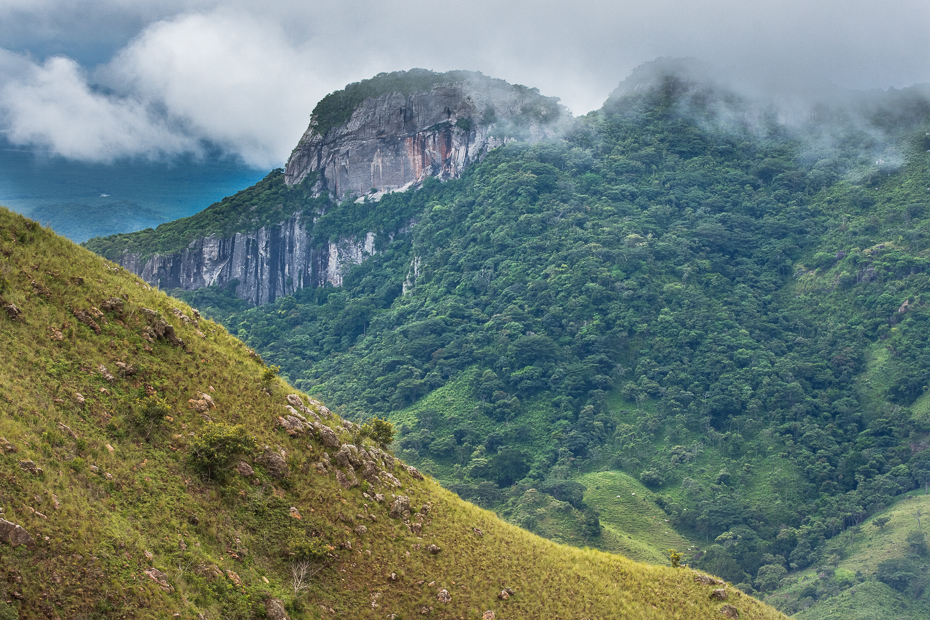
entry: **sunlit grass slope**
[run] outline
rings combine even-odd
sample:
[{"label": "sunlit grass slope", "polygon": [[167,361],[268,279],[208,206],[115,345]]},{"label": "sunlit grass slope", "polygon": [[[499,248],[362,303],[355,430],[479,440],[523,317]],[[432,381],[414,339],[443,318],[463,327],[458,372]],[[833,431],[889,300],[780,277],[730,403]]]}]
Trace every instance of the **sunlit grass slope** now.
[{"label": "sunlit grass slope", "polygon": [[585,502],[598,507],[601,525],[607,531],[602,534],[605,547],[638,561],[660,564],[668,563],[668,549],[674,549],[680,552],[686,560],[692,555],[688,550],[694,545],[675,530],[668,515],[654,502],[653,493],[629,476],[620,472],[613,471],[586,474],[577,478],[587,489],[584,496]]},{"label": "sunlit grass slope", "polygon": [[[504,523],[389,459],[377,458],[382,481],[396,475],[402,489],[374,482],[343,489],[335,475],[352,475],[352,465],[337,465],[336,448],[319,442],[323,429],[292,438],[277,424],[293,391],[225,330],[113,265],[19,216],[0,209],[0,437],[0,503],[4,519],[21,526],[35,539],[33,545],[13,547],[0,543],[0,617],[39,618],[251,618],[280,617],[273,601],[281,601],[291,618],[480,618],[492,610],[498,618],[720,618],[723,602],[710,599],[711,587],[696,583],[690,570],[646,565],[605,553],[561,546]],[[255,472],[202,478],[193,467],[192,447],[202,443],[212,424],[241,424],[259,448],[239,455]],[[307,588],[295,594],[291,567],[297,551],[310,540],[329,551]],[[780,618],[779,613],[730,587],[728,601],[744,619]],[[301,404],[310,406],[341,442],[357,441],[334,415],[304,397]],[[164,399],[170,414],[140,422],[140,406],[154,398]],[[411,515],[389,516],[392,493],[409,497]],[[328,473],[319,473],[324,453],[333,457]],[[172,342],[164,323],[172,325],[178,337]],[[505,587],[514,593],[505,600],[498,596]]]}]

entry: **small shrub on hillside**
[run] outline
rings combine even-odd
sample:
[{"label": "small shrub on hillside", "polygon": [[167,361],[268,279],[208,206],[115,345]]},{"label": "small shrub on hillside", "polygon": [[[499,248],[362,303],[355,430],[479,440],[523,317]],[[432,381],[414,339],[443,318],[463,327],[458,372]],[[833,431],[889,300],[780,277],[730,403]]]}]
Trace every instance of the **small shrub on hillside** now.
[{"label": "small shrub on hillside", "polygon": [[322,538],[316,537],[310,537],[298,535],[291,538],[288,544],[288,548],[293,560],[319,562],[324,561],[328,552],[332,551],[333,547],[325,543]]},{"label": "small shrub on hillside", "polygon": [[257,445],[254,437],[248,434],[244,426],[240,425],[228,425],[224,423],[209,423],[205,428],[191,443],[190,461],[193,468],[206,478],[221,480],[226,476],[233,459],[239,456],[250,454],[256,449]]},{"label": "small shrub on hillside", "polygon": [[280,366],[272,365],[273,366],[268,366],[263,370],[261,379],[263,384],[266,388],[270,388],[274,380],[278,375],[280,371]]},{"label": "small shrub on hillside", "polygon": [[133,402],[131,415],[129,417],[131,422],[135,426],[147,437],[159,425],[163,422],[166,416],[170,414],[171,409],[166,400],[154,396],[144,397]]},{"label": "small shrub on hillside", "polygon": [[388,420],[375,417],[365,423],[362,427],[362,433],[373,441],[382,449],[386,450],[393,441],[395,434],[395,430],[392,424]]}]

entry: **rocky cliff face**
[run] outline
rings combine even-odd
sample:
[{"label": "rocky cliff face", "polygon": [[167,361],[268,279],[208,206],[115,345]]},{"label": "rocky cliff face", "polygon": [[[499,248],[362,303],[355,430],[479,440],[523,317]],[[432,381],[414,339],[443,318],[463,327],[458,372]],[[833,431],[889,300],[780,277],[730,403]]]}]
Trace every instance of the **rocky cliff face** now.
[{"label": "rocky cliff face", "polygon": [[[512,140],[536,141],[555,133],[568,116],[555,98],[542,97],[538,91],[469,72],[437,73],[417,70],[379,75],[327,96],[315,108],[309,127],[289,159],[284,175],[285,185],[293,186],[310,175],[317,181],[308,196],[328,195],[338,200],[354,195],[377,199],[386,192],[409,189],[434,176],[442,180],[459,177],[467,166],[480,160],[490,150]],[[157,254],[145,260],[128,248],[117,259],[123,266],[163,289],[191,290],[238,281],[236,295],[255,304],[267,303],[305,287],[341,286],[345,271],[375,253],[375,234],[323,243],[313,239],[313,221],[307,221],[300,211],[281,223],[225,237],[211,236],[194,237],[182,252]],[[416,281],[418,262],[404,286],[406,291]]]},{"label": "rocky cliff face", "polygon": [[335,126],[326,126],[322,110],[315,110],[310,125],[286,164],[285,179],[288,184],[297,184],[311,172],[318,172],[317,191],[330,193],[337,199],[396,191],[415,186],[431,176],[444,180],[459,177],[467,166],[483,158],[488,151],[510,140],[519,139],[534,141],[555,133],[558,122],[566,116],[556,99],[543,97],[535,90],[512,85],[477,74],[457,73],[447,81],[444,74],[434,74],[438,82],[426,91],[410,93],[390,92],[366,98],[356,105],[347,121]]},{"label": "rocky cliff face", "polygon": [[163,289],[193,290],[212,285],[226,285],[237,279],[236,295],[254,304],[264,304],[308,286],[341,286],[344,273],[349,268],[375,253],[375,235],[369,232],[363,239],[345,238],[336,243],[316,244],[301,214],[296,214],[280,224],[226,237],[208,236],[196,239],[183,252],[156,256],[142,263],[133,253],[126,253],[118,260],[124,267]]}]

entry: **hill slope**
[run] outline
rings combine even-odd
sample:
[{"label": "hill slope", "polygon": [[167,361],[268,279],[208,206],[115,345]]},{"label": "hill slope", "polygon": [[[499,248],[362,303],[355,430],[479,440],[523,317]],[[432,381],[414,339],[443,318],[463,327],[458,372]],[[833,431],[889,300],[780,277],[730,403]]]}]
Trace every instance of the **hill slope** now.
[{"label": "hill slope", "polygon": [[[438,618],[479,618],[494,610],[500,617],[603,618],[718,618],[722,603],[709,598],[711,587],[694,582],[692,571],[643,565],[603,553],[560,546],[524,532],[461,500],[361,438],[359,428],[343,424],[321,404],[296,394],[253,354],[221,328],[122,270],[19,216],[0,209],[0,433],[3,437],[0,479],[4,540],[25,543],[0,547],[0,615],[19,618],[214,617],[233,618],[408,617],[424,612]],[[778,618],[778,613],[731,588],[729,600],[744,618]],[[308,561],[307,589],[293,588],[299,560]],[[7,521],[24,529],[11,539]]]},{"label": "hill slope", "polygon": [[[668,73],[625,85],[597,112],[578,120],[558,141],[500,147],[457,179],[374,200],[330,205],[314,224],[327,232],[322,244],[377,232],[377,253],[342,272],[340,285],[300,291],[265,306],[240,311],[227,289],[212,287],[184,294],[193,305],[209,310],[275,364],[300,387],[324,399],[348,417],[390,416],[399,428],[398,453],[457,492],[542,535],[609,549],[620,518],[636,531],[650,511],[617,512],[587,483],[589,475],[618,471],[650,487],[675,532],[701,548],[688,559],[745,587],[773,593],[785,573],[829,566],[828,542],[924,481],[927,474],[930,366],[928,283],[930,220],[927,203],[930,106],[920,89],[886,93],[837,109],[816,110],[800,128],[783,125],[776,114],[713,87]],[[381,235],[403,216],[416,225]]]}]

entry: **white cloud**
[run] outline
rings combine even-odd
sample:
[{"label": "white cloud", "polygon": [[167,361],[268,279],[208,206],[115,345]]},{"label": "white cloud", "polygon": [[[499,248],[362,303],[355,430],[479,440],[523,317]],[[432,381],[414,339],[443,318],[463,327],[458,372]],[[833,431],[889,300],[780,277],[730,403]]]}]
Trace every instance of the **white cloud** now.
[{"label": "white cloud", "polygon": [[9,128],[8,137],[13,143],[37,145],[69,158],[96,161],[103,161],[145,153],[151,155],[171,155],[197,149],[196,140],[168,128],[164,121],[151,113],[146,104],[130,97],[120,98],[93,92],[88,85],[82,70],[74,60],[55,56],[39,66],[20,58],[19,63],[20,74],[0,86],[0,105]]},{"label": "white cloud", "polygon": [[326,93],[314,67],[312,54],[289,45],[279,26],[247,15],[223,10],[206,15],[195,14],[153,24],[97,74],[101,81],[119,91],[131,93],[163,108],[190,133],[243,156],[248,163],[265,168],[282,163],[307,125],[309,114],[318,98]]},{"label": "white cloud", "polygon": [[[381,71],[422,67],[436,70],[469,69],[538,88],[545,94],[558,96],[577,114],[596,108],[634,67],[660,56],[693,56],[725,68],[740,84],[803,91],[810,83],[825,79],[853,88],[899,87],[930,80],[930,39],[925,33],[930,17],[930,4],[923,0],[893,0],[891,5],[862,0],[712,0],[688,4],[677,0],[578,0],[572,3],[482,0],[456,1],[286,0],[104,0],[76,4],[67,0],[0,0],[0,46],[42,58],[0,53],[0,110],[14,139],[37,143],[71,157],[105,159],[128,155],[160,157],[210,141],[260,167],[281,165],[305,128],[314,104],[326,93]],[[96,80],[116,93],[104,95],[88,85]],[[13,55],[17,69],[4,70]]]}]

